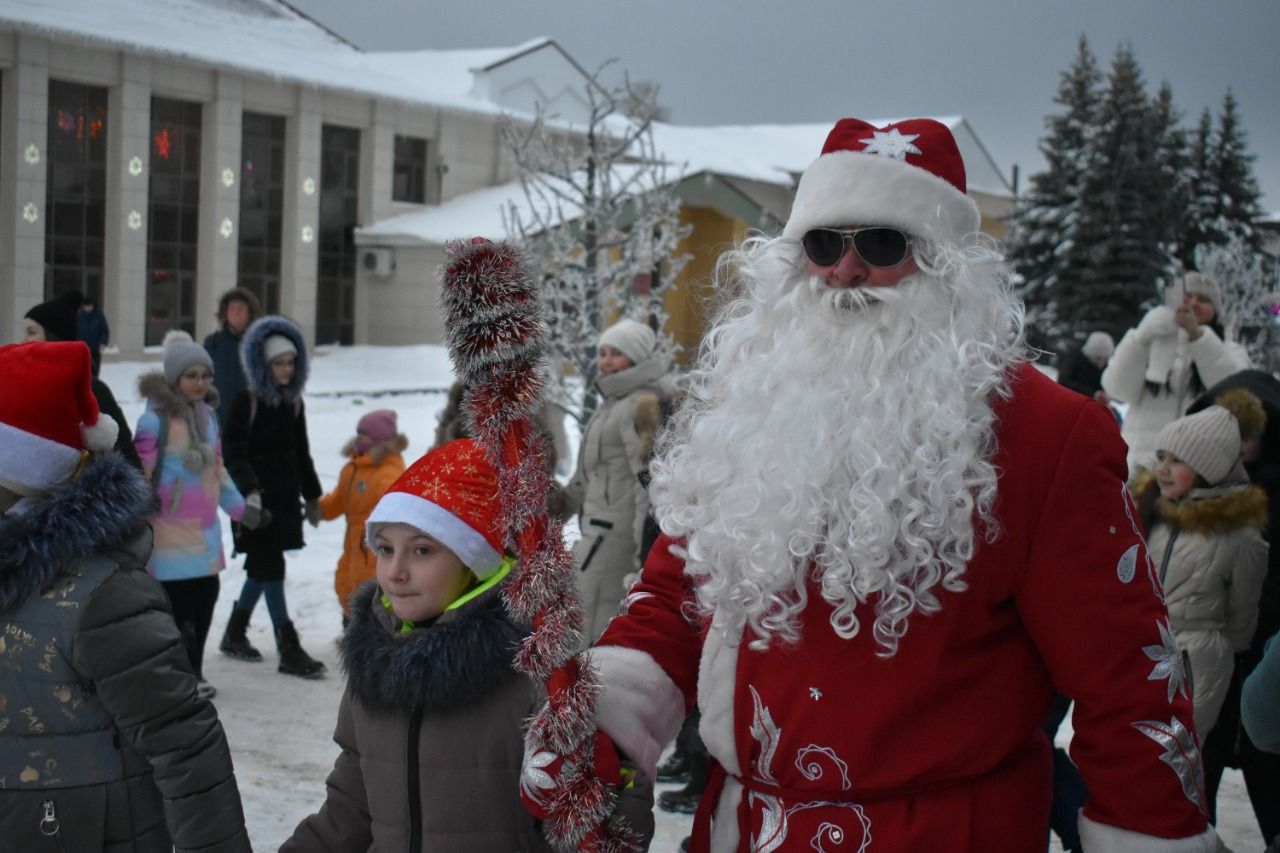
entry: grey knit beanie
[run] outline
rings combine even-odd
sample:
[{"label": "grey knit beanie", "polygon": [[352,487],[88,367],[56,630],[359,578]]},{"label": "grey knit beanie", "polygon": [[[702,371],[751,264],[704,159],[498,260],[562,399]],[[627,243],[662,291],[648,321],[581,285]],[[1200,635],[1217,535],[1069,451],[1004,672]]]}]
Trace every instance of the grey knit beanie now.
[{"label": "grey knit beanie", "polygon": [[1082,348],[1082,352],[1086,357],[1110,359],[1114,352],[1114,340],[1108,333],[1100,331],[1094,331],[1087,338]]},{"label": "grey knit beanie", "polygon": [[599,346],[611,346],[619,350],[631,360],[633,364],[637,364],[649,358],[656,348],[656,333],[646,325],[631,319],[621,319],[602,333],[599,339]]},{"label": "grey knit beanie", "polygon": [[1239,424],[1235,416],[1223,406],[1213,405],[1200,412],[1177,419],[1163,428],[1157,439],[1156,449],[1171,453],[1190,466],[1211,485],[1217,485],[1232,472],[1240,458],[1241,444]]},{"label": "grey knit beanie", "polygon": [[207,351],[193,340],[190,334],[181,330],[170,330],[163,339],[163,369],[166,382],[172,386],[176,386],[180,375],[193,365],[203,365],[212,372],[213,362]]}]

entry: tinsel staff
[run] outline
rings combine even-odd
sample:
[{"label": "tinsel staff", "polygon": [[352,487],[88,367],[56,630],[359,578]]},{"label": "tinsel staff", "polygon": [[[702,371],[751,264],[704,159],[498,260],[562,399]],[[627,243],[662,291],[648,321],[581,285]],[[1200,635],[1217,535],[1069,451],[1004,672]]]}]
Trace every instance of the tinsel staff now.
[{"label": "tinsel staff", "polygon": [[532,748],[562,757],[559,780],[544,827],[551,842],[560,849],[608,853],[639,849],[634,831],[611,815],[617,795],[596,773],[596,729],[594,720],[598,691],[596,676],[580,655],[582,618],[573,576],[572,559],[564,544],[561,524],[546,512],[546,497],[551,484],[543,436],[531,426],[531,418],[540,404],[545,379],[539,369],[547,350],[538,291],[515,247],[478,238],[446,244],[442,299],[448,348],[457,374],[468,390],[465,405],[472,435],[499,472],[500,521],[520,562],[503,587],[504,602],[513,619],[533,628],[516,656],[516,668],[545,684],[549,701],[531,724],[528,739]]}]

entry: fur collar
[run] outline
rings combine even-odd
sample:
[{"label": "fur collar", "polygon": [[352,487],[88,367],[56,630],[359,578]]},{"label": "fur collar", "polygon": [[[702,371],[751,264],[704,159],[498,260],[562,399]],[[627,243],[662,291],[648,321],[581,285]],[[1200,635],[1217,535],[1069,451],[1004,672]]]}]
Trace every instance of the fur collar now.
[{"label": "fur collar", "polygon": [[380,594],[375,580],[362,585],[352,600],[352,619],[342,639],[342,661],[353,693],[365,707],[380,710],[404,710],[420,706],[430,713],[460,707],[481,699],[506,678],[518,676],[512,665],[516,650],[528,632],[514,625],[508,618],[498,586],[427,627],[401,635],[374,596]]},{"label": "fur collar", "polygon": [[1267,520],[1267,497],[1260,487],[1243,484],[1194,490],[1181,500],[1171,501],[1162,498],[1156,499],[1155,506],[1160,519],[1171,526],[1185,531],[1209,536],[1225,534],[1243,528],[1265,528]]},{"label": "fur collar", "polygon": [[[268,315],[255,320],[246,330],[240,342],[240,357],[249,389],[266,406],[278,406],[286,403],[292,404],[301,399],[307,381],[309,369],[309,358],[305,340],[298,326],[287,318],[277,315]],[[295,374],[287,386],[279,386],[273,378],[269,362],[264,357],[263,346],[267,338],[274,335],[283,335],[292,341],[297,351]]]},{"label": "fur collar", "polygon": [[0,517],[0,613],[7,610],[48,586],[71,561],[105,550],[126,548],[144,532],[148,532],[146,518],[152,512],[154,499],[149,484],[118,453],[92,456],[77,477],[33,505],[23,514]]},{"label": "fur collar", "polygon": [[[189,407],[188,402],[175,388],[166,381],[163,372],[155,371],[140,375],[138,382],[139,393],[161,412],[171,417],[182,417]],[[210,384],[203,400],[212,408],[217,409],[219,402],[219,396],[215,387]]]},{"label": "fur collar", "polygon": [[367,459],[369,463],[375,466],[380,465],[388,456],[404,451],[408,445],[408,438],[403,434],[397,434],[393,439],[374,445],[366,452],[357,456],[353,456],[357,438],[350,439],[343,447],[340,452],[342,456],[350,458],[358,462]]}]

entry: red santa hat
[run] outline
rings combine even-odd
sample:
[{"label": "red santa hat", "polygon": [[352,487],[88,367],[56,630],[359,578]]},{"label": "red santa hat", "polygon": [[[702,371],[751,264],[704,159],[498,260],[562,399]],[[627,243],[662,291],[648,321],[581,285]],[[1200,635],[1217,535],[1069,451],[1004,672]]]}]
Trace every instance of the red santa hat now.
[{"label": "red santa hat", "polygon": [[0,485],[24,496],[39,493],[68,479],[79,467],[85,451],[107,451],[114,446],[119,427],[112,418],[101,416],[91,385],[91,359],[88,347],[81,341],[62,342],[31,342],[0,347]]},{"label": "red santa hat", "polygon": [[499,501],[497,471],[486,459],[483,451],[472,439],[460,439],[433,449],[409,467],[380,499],[367,521],[366,534],[371,542],[379,525],[391,523],[407,524],[429,535],[453,551],[480,580],[487,580],[500,568],[505,550],[505,533],[498,524]]},{"label": "red santa hat", "polygon": [[878,127],[858,119],[846,118],[839,120],[829,134],[820,156],[807,168],[801,178],[784,236],[798,240],[809,229],[825,226],[880,225],[894,226],[913,236],[952,243],[978,230],[981,219],[976,203],[966,195],[965,165],[949,127],[933,119],[908,119]]}]

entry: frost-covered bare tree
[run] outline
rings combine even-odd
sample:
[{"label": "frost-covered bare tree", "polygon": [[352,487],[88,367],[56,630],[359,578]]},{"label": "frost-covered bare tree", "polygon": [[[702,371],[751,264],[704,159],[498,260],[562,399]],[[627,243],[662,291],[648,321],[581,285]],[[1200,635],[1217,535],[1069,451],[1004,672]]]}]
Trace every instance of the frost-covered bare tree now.
[{"label": "frost-covered bare tree", "polygon": [[563,392],[559,404],[583,423],[594,408],[595,344],[603,327],[624,316],[647,323],[657,331],[660,349],[673,356],[677,347],[667,328],[666,295],[690,257],[676,250],[691,228],[680,221],[680,201],[675,192],[681,172],[656,150],[652,128],[658,106],[654,91],[636,92],[627,80],[612,88],[601,84],[602,65],[583,86],[588,115],[575,124],[540,111],[530,123],[508,118],[502,125],[503,141],[518,166],[523,198],[512,202],[503,214],[508,234],[525,248],[532,269],[542,276],[550,348],[560,367],[582,378],[582,393]]},{"label": "frost-covered bare tree", "polygon": [[1268,273],[1263,256],[1251,248],[1246,237],[1234,234],[1224,244],[1203,244],[1194,253],[1197,269],[1215,280],[1221,292],[1220,318],[1227,334],[1245,346],[1254,365],[1262,366],[1270,363],[1268,351],[1272,344],[1269,309],[1274,296],[1280,285],[1274,272]]}]

